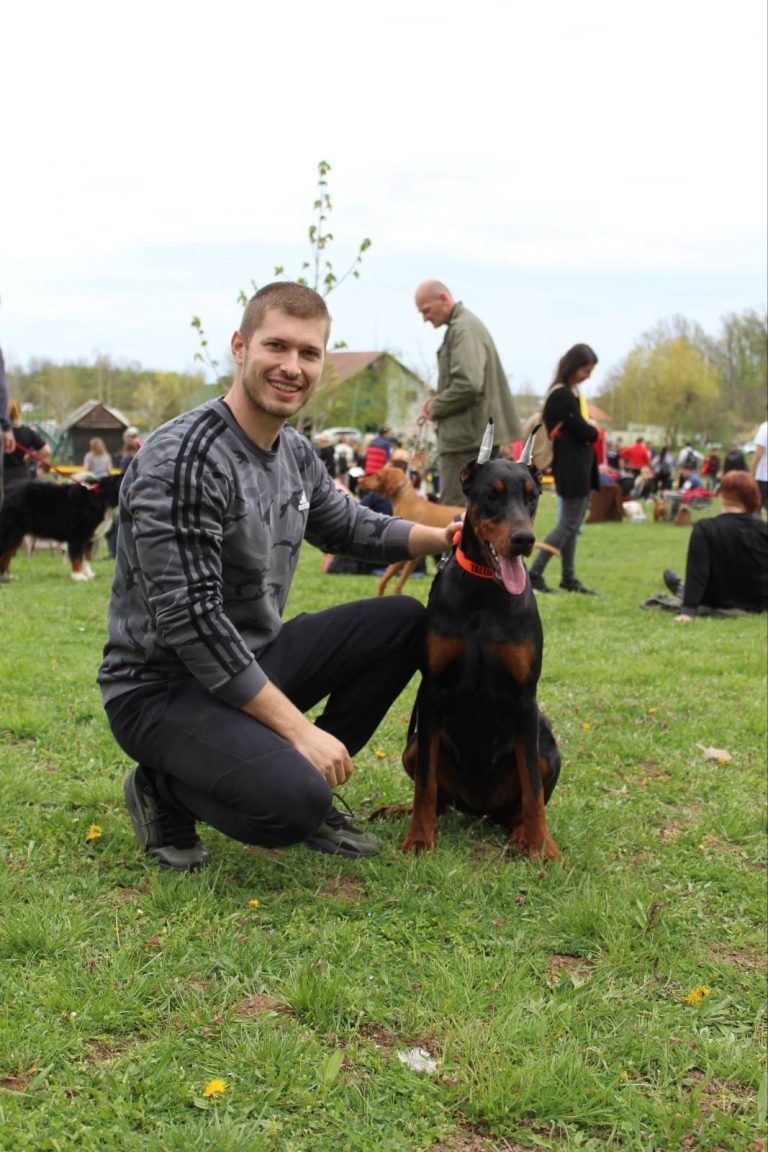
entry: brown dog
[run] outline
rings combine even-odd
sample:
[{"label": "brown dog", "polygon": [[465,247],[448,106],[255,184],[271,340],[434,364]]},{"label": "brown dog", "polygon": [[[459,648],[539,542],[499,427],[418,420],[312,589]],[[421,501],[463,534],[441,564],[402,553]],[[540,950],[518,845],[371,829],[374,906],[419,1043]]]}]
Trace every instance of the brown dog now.
[{"label": "brown dog", "polygon": [[666,520],[668,518],[669,508],[668,503],[661,498],[656,498],[654,501],[653,518],[655,522]]},{"label": "brown dog", "polygon": [[[400,468],[386,466],[375,473],[362,477],[357,485],[360,492],[374,491],[392,501],[394,516],[432,527],[445,527],[453,520],[464,515],[465,507],[435,504],[420,497],[415,491],[407,475]],[[416,559],[392,564],[385,571],[378,584],[377,595],[384,595],[387,584],[399,570],[400,574],[395,586],[395,594],[400,594],[417,563]]]}]

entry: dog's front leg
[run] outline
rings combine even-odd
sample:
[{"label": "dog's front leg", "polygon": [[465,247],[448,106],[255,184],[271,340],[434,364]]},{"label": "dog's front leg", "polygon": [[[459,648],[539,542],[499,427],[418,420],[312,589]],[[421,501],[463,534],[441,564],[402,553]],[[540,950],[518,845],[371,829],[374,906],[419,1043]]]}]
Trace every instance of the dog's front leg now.
[{"label": "dog's front leg", "polygon": [[[436,840],[438,781],[437,767],[439,752],[439,731],[434,731],[430,736],[428,752],[428,762],[426,778],[417,766],[414,775],[414,799],[411,823],[402,847],[404,853],[412,852],[420,853],[434,848]],[[413,754],[418,757],[416,742],[413,746]]]},{"label": "dog's front leg", "polygon": [[535,711],[527,720],[522,734],[515,742],[514,753],[520,783],[522,802],[521,820],[511,828],[510,845],[533,858],[555,859],[560,854],[549,832],[546,821],[544,792],[539,763],[538,730],[538,716]]}]

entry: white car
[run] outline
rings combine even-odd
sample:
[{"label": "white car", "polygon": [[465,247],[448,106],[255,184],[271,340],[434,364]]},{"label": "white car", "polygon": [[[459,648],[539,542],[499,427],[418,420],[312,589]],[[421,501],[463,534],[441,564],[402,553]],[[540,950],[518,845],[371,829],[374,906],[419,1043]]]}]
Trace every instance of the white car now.
[{"label": "white car", "polygon": [[318,439],[324,438],[334,446],[340,441],[344,441],[353,443],[362,441],[362,434],[359,429],[352,427],[344,427],[339,426],[325,429],[315,432],[312,438],[314,443],[317,443]]}]

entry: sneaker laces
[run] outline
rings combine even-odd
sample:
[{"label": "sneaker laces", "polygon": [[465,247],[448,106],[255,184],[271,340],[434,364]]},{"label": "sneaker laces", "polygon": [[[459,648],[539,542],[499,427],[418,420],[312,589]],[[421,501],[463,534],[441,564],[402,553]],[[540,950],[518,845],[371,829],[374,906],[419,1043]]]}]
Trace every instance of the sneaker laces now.
[{"label": "sneaker laces", "polygon": [[163,809],[159,821],[162,833],[162,841],[165,846],[171,846],[181,849],[187,849],[195,847],[198,841],[194,820],[177,810],[169,809]]},{"label": "sneaker laces", "polygon": [[351,818],[354,815],[352,810],[344,799],[340,797],[334,797],[347,810],[344,812],[340,811],[337,807],[333,806],[328,814],[325,818],[324,823],[332,828],[341,829],[348,829],[353,832],[361,834],[361,830],[354,825]]}]

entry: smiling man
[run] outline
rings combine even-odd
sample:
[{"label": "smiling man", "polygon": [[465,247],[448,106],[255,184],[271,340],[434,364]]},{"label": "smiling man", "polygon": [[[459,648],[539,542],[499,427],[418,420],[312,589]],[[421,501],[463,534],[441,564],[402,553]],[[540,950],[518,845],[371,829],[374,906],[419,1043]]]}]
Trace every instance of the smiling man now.
[{"label": "smiling man", "polygon": [[[228,394],[172,420],[149,437],[128,468],[121,489],[120,532],[105,651],[99,678],[108,717],[117,743],[138,764],[124,782],[125,799],[140,845],[163,866],[185,871],[205,865],[208,855],[195,826],[201,820],[243,843],[276,847],[302,842],[316,850],[357,858],[375,854],[377,842],[333,806],[332,790],[352,775],[352,757],[365,745],[418,666],[424,608],[408,596],[357,601],[281,622],[303,539],[325,551],[380,563],[442,552],[449,546],[451,533],[376,514],[337,490],[310,442],[285,422],[308,402],[320,380],[331,322],[323,298],[305,286],[281,281],[264,287],[250,300],[231,343],[236,372]],[[325,699],[321,714],[312,723],[304,714]]]}]

